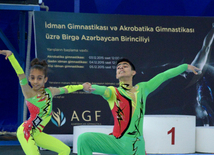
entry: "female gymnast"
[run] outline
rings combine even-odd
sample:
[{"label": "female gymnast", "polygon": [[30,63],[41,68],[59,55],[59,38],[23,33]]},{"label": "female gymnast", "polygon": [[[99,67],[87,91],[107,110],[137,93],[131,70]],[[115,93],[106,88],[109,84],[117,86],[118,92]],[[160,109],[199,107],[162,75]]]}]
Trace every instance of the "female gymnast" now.
[{"label": "female gymnast", "polygon": [[79,90],[83,89],[84,84],[82,85],[69,85],[62,87],[57,88],[53,87],[44,88],[45,84],[48,80],[47,73],[48,65],[45,60],[41,61],[37,58],[36,58],[31,61],[31,65],[29,79],[31,86],[29,86],[28,81],[25,74],[23,70],[16,59],[11,51],[7,50],[0,50],[0,54],[5,55],[5,59],[9,59],[10,62],[16,72],[19,79],[22,91],[24,96],[26,100],[26,103],[30,113],[30,118],[18,127],[17,132],[17,137],[20,143],[22,148],[26,155],[40,155],[38,148],[38,146],[58,153],[60,155],[70,155],[70,148],[59,140],[43,132],[44,128],[50,120],[52,115],[52,100],[55,95],[65,94],[73,92]]}]

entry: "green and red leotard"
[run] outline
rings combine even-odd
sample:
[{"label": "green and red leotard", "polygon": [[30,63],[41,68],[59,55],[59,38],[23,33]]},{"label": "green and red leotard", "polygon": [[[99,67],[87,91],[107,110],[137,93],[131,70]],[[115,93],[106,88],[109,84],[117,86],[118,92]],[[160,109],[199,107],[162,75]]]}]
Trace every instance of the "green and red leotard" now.
[{"label": "green and red leotard", "polygon": [[[149,81],[145,82],[141,82],[135,85],[134,87],[136,91],[134,93],[134,98],[130,96],[130,92],[122,87],[116,88],[112,86],[107,87],[105,86],[92,85],[92,88],[96,88],[93,94],[101,95],[108,103],[113,115],[114,119],[114,126],[112,135],[107,135],[99,133],[86,133],[79,136],[78,141],[78,155],[90,155],[94,152],[107,153],[123,155],[145,155],[145,144],[143,136],[143,121],[145,110],[147,96],[163,83],[167,80],[176,76],[187,70],[187,64],[183,64],[175,68],[170,69],[164,72],[157,75]],[[90,138],[95,138],[97,142],[96,142]]]}]

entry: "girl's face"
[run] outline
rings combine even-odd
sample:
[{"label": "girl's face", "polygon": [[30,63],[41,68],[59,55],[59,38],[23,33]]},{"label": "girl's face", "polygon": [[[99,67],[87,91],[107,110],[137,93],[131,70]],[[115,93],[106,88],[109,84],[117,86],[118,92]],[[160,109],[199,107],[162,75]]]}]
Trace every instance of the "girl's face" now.
[{"label": "girl's face", "polygon": [[30,70],[29,81],[30,82],[32,87],[33,87],[33,90],[37,91],[42,88],[44,87],[45,83],[46,83],[48,78],[46,77],[45,76],[42,70],[35,69],[31,69],[33,70]]}]

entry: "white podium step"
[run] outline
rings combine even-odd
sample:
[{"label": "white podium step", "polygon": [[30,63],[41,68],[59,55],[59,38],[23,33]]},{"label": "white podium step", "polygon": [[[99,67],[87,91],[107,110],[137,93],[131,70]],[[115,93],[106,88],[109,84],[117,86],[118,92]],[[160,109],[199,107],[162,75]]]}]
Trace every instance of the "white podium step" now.
[{"label": "white podium step", "polygon": [[195,132],[196,120],[195,116],[179,115],[145,115],[144,122],[144,129],[145,148],[147,153],[150,154],[156,154],[154,153],[161,154],[168,154],[189,153],[195,153]]},{"label": "white podium step", "polygon": [[[195,116],[183,115],[145,115],[143,129],[144,131],[145,147],[147,154],[180,154],[195,153],[195,143],[196,135],[195,137],[196,120]],[[77,139],[79,135],[85,132],[99,132],[108,134],[112,132],[113,130],[113,126],[103,125],[85,125],[81,126],[74,126],[73,129],[73,153],[77,153]]]},{"label": "white podium step", "polygon": [[196,127],[196,152],[209,153],[214,153],[214,126],[210,126],[206,127]]}]

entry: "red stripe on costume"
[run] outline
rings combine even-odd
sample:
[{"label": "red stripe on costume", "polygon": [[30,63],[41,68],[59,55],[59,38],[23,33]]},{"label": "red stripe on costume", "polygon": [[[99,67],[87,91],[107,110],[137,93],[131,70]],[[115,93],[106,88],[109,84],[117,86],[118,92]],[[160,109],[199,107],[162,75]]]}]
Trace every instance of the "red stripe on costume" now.
[{"label": "red stripe on costume", "polygon": [[39,115],[40,110],[39,107],[36,106],[28,101],[26,101],[26,103],[28,107],[30,114],[30,118],[23,124],[24,130],[23,129],[25,140],[26,138],[27,142],[30,136],[30,132],[32,128],[33,124],[32,122],[36,117],[38,113]]},{"label": "red stripe on costume", "polygon": [[132,108],[131,105],[131,101],[127,98],[121,95],[119,91],[115,88],[117,94],[116,94],[118,102],[118,106],[115,101],[114,106],[112,112],[114,118],[114,122],[113,135],[117,138],[118,138],[122,137],[124,133],[125,133],[129,126],[131,119]]},{"label": "red stripe on costume", "polygon": [[37,128],[37,130],[38,128],[41,133],[42,131],[38,126]]},{"label": "red stripe on costume", "polygon": [[40,124],[40,126],[44,129],[45,126],[44,126]]},{"label": "red stripe on costume", "polygon": [[[41,125],[40,123],[39,125],[40,127],[44,129],[45,126]],[[41,133],[43,131],[38,127],[36,128],[38,128]]]},{"label": "red stripe on costume", "polygon": [[[30,115],[34,115],[36,118],[37,113],[38,115],[40,111],[39,107],[36,106],[28,101],[26,101],[27,106],[30,112]],[[35,119],[35,118],[34,117],[34,119]]]}]

